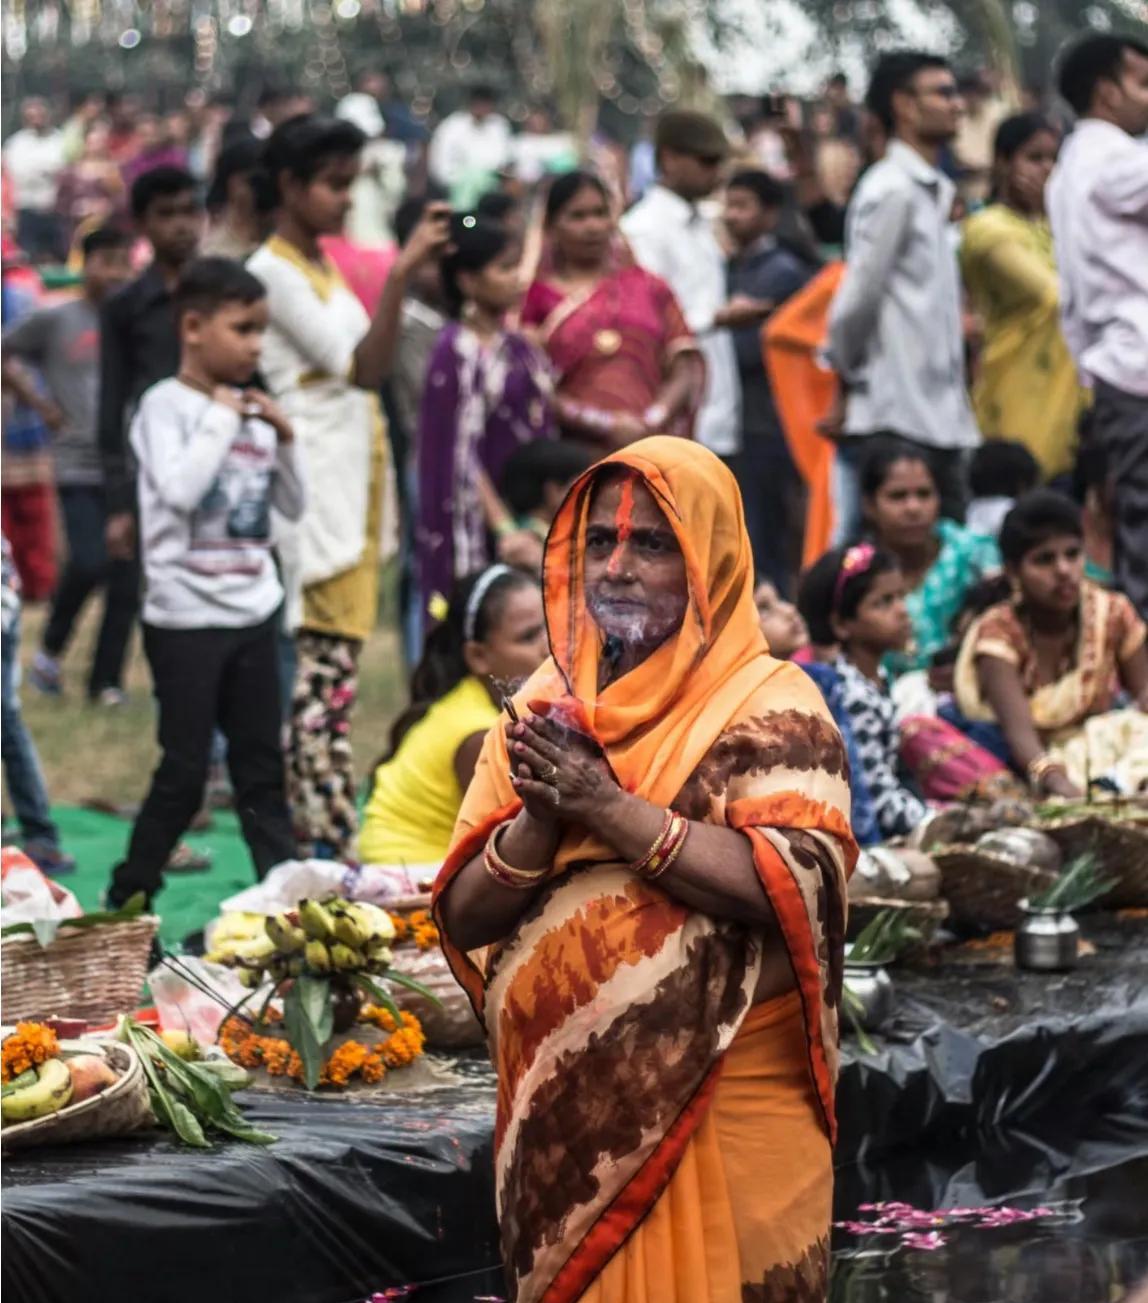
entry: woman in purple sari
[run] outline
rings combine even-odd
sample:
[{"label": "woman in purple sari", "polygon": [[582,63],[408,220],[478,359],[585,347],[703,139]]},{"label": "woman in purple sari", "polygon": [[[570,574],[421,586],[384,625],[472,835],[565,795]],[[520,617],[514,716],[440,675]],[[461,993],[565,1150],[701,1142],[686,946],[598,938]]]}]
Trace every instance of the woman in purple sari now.
[{"label": "woman in purple sari", "polygon": [[435,593],[449,593],[456,578],[483,568],[494,558],[493,537],[501,560],[530,560],[516,554],[517,527],[495,491],[507,459],[521,444],[553,436],[549,369],[544,356],[521,335],[504,329],[503,317],[522,298],[518,272],[520,251],[499,225],[468,215],[452,218],[451,251],[442,261],[443,288],[452,320],[441,332],[429,360],[420,416],[418,442],[419,481],[416,544],[420,586],[425,604]]}]

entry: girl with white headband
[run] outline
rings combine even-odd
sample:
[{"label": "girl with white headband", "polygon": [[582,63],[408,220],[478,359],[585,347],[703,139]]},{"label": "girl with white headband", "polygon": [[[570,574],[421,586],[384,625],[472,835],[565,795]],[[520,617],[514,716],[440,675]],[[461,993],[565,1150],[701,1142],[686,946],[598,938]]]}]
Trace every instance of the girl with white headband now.
[{"label": "girl with white headband", "polygon": [[536,578],[500,563],[463,579],[457,584],[442,621],[428,634],[422,659],[412,675],[410,707],[393,726],[388,753],[377,766],[360,836],[360,860],[373,864],[439,864],[446,854],[462,798],[470,780],[485,735],[498,718],[502,693],[512,691],[539,666],[548,651],[541,596]]}]

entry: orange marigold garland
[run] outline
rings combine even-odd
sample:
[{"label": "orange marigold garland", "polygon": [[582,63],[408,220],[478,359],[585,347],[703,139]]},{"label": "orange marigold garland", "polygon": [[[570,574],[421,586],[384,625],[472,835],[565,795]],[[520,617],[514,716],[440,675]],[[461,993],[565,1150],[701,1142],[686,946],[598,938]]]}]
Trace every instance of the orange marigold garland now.
[{"label": "orange marigold garland", "polygon": [[395,930],[394,944],[401,944],[409,941],[414,943],[419,950],[427,950],[439,946],[439,935],[438,930],[428,910],[416,910],[406,915],[390,914]]},{"label": "orange marigold garland", "polygon": [[3,1041],[0,1072],[3,1082],[9,1082],[36,1066],[59,1056],[59,1047],[56,1034],[49,1026],[34,1022],[18,1022],[14,1032]]},{"label": "orange marigold garland", "polygon": [[[382,1080],[389,1068],[404,1067],[424,1052],[425,1036],[416,1015],[403,1011],[399,1025],[387,1010],[378,1006],[366,1005],[360,1020],[389,1033],[385,1040],[370,1046],[354,1040],[346,1041],[334,1051],[323,1066],[320,1085],[344,1087],[357,1072],[368,1085]],[[284,1038],[260,1035],[240,1019],[232,1017],[222,1026],[220,1045],[229,1058],[247,1068],[265,1068],[271,1076],[288,1076],[297,1080],[304,1079],[301,1058]]]}]

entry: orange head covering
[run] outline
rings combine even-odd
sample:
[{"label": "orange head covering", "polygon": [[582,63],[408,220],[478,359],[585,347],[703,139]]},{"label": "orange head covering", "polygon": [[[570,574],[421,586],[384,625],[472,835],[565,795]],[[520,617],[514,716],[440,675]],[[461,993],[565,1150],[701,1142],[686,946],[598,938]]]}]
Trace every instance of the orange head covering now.
[{"label": "orange head covering", "polygon": [[[544,596],[552,656],[520,693],[525,704],[539,713],[563,702],[576,723],[606,747],[622,785],[651,799],[669,802],[744,699],[779,665],[768,657],[753,598],[754,572],[739,490],[729,469],[701,444],[659,435],[635,443],[601,461],[576,481],[553,522],[544,559]],[[690,599],[680,628],[641,664],[599,691],[598,678],[603,639],[586,606],[583,558],[591,498],[602,476],[620,468],[635,473],[653,496],[674,531],[685,562]]]}]

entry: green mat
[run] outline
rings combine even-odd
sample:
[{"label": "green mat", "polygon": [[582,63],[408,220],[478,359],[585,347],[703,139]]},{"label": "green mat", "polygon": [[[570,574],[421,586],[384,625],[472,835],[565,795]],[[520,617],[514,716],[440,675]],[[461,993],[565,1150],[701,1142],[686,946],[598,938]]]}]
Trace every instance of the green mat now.
[{"label": "green mat", "polygon": [[[213,814],[213,826],[208,832],[189,834],[186,840],[197,850],[209,850],[213,856],[212,868],[204,872],[169,874],[155,904],[162,919],[161,938],[170,947],[217,915],[220,901],[255,883],[254,871],[234,813],[227,811]],[[113,866],[124,856],[132,824],[124,819],[75,807],[63,806],[52,809],[59,826],[62,846],[77,859],[77,871],[60,879],[61,884],[73,891],[85,909],[98,908]]]}]

